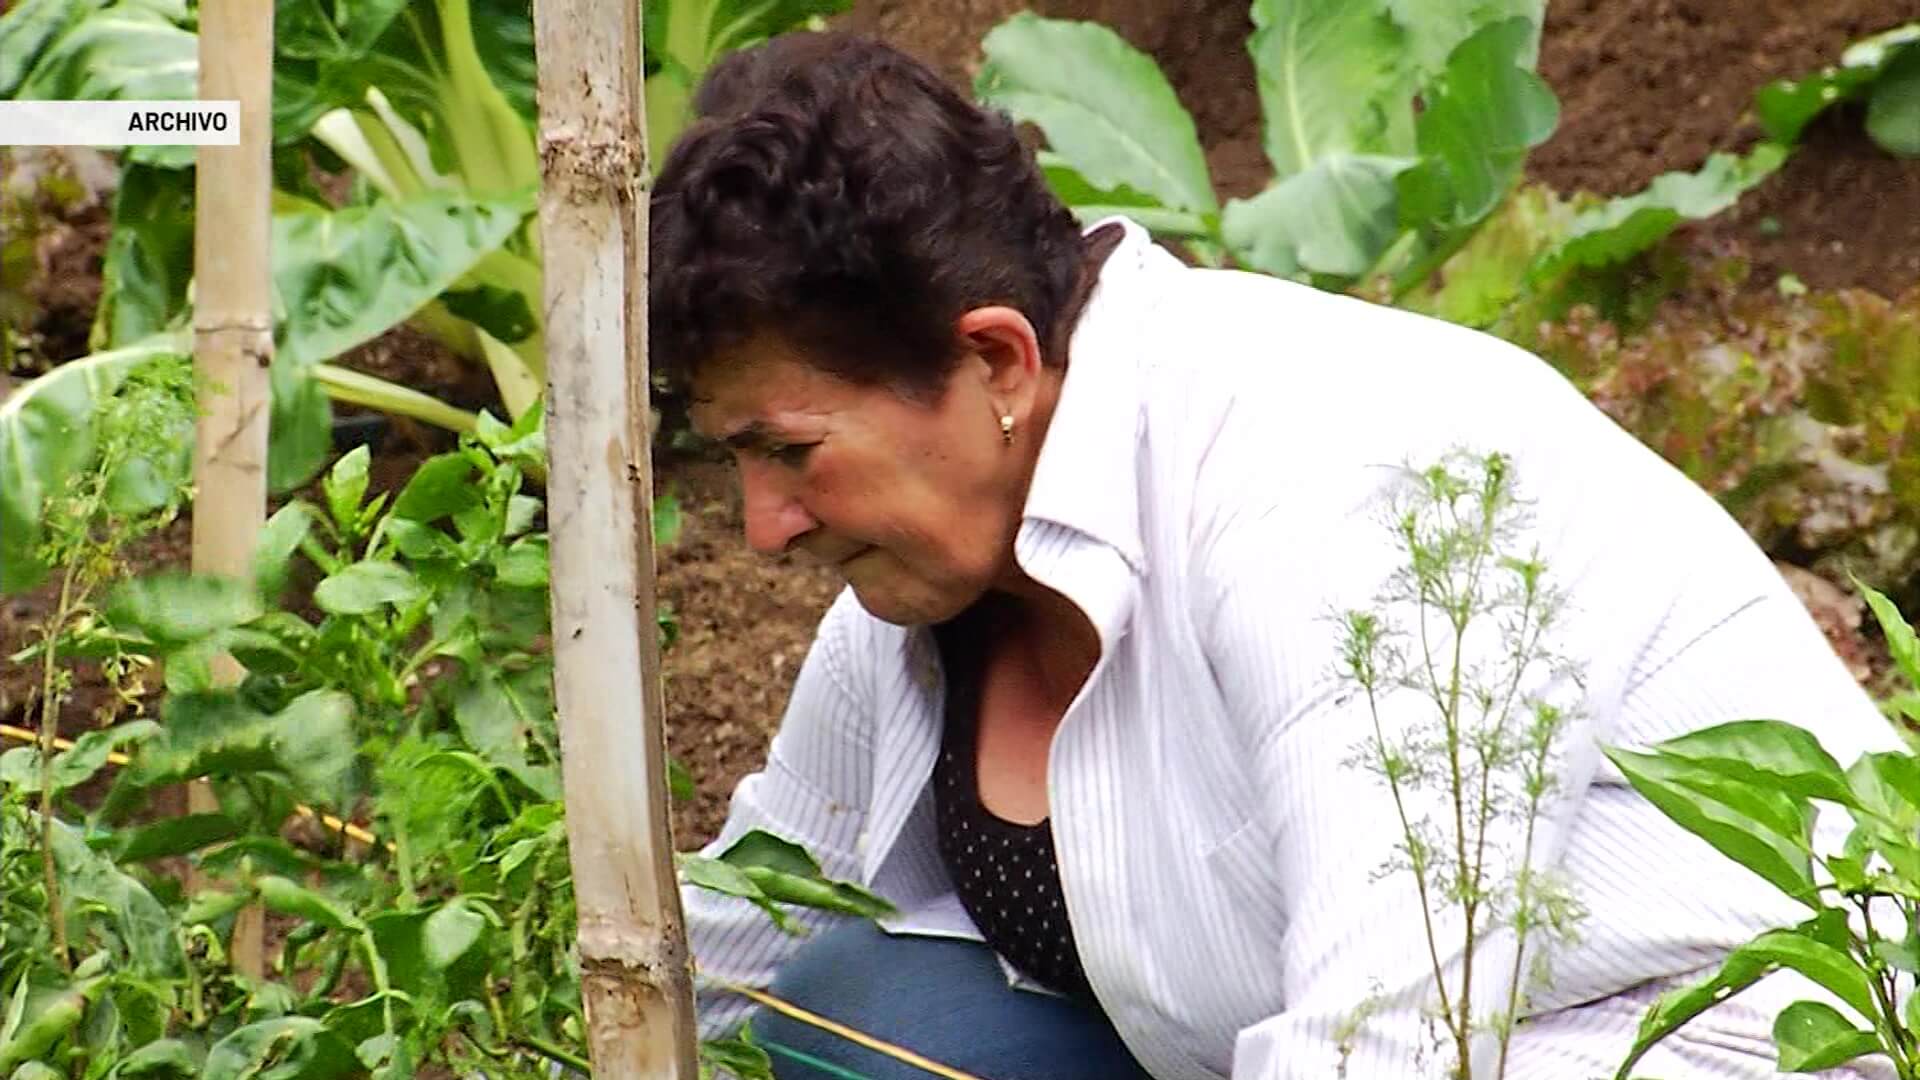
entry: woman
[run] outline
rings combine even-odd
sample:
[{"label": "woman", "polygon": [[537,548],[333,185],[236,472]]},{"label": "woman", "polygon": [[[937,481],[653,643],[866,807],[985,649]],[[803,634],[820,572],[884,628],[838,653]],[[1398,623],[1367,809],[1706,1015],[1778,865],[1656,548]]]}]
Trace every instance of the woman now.
[{"label": "woman", "polygon": [[[1328,614],[1367,606],[1405,557],[1371,511],[1401,473],[1465,443],[1506,454],[1533,505],[1521,548],[1536,547],[1568,599],[1563,648],[1585,671],[1577,686],[1555,668],[1524,691],[1573,698],[1558,786],[1541,812],[1537,850],[1586,908],[1578,942],[1559,948],[1514,1033],[1507,1077],[1526,1080],[1612,1075],[1653,995],[1698,976],[1758,930],[1798,920],[1796,907],[1668,822],[1595,754],[1740,717],[1781,717],[1809,727],[1842,759],[1894,739],[1764,557],[1709,497],[1615,426],[1536,358],[1478,333],[1261,276],[1188,268],[1119,219],[1083,232],[1050,193],[1008,120],[978,111],[909,57],[863,39],[801,34],[734,59],[707,85],[698,121],[663,166],[652,201],[654,354],[691,393],[694,426],[736,453],[750,545],[769,553],[798,550],[835,567],[849,585],[822,621],[764,770],[739,784],[719,847],[758,827],[804,843],[831,876],[860,881],[900,908],[881,928],[814,915],[810,937],[785,936],[749,905],[697,890],[684,897],[693,952],[703,974],[773,990],[811,1010],[984,1078],[1438,1077],[1446,1063],[1425,1015],[1432,983],[1420,902],[1409,874],[1381,872],[1403,839],[1390,790],[1346,761],[1374,723],[1366,703],[1333,675],[1341,640]],[[1772,1075],[1771,1017],[1805,990],[1778,977],[1687,1027],[1642,1062],[1641,1074],[1672,1079]],[[756,1017],[756,1037],[874,1078],[925,1075],[777,1016]],[[1503,1001],[1513,947],[1495,938],[1479,953],[1477,981],[1490,1007]],[[720,991],[701,995],[708,1035],[740,1021],[745,1003]],[[782,1056],[782,1077],[831,1075]],[[1439,919],[1443,960],[1462,947]]]}]

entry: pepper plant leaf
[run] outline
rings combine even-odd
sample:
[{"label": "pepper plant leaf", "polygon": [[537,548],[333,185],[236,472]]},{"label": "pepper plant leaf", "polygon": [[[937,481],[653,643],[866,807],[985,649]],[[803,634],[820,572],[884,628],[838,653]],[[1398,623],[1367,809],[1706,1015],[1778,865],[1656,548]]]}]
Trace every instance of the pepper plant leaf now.
[{"label": "pepper plant leaf", "polygon": [[1775,1018],[1772,1033],[1778,1053],[1778,1071],[1785,1073],[1809,1073],[1834,1068],[1856,1058],[1881,1051],[1878,1037],[1875,1032],[1858,1028],[1837,1010],[1826,1004],[1814,1001],[1800,1001],[1788,1006]]},{"label": "pepper plant leaf", "polygon": [[1874,1016],[1871,988],[1866,973],[1846,952],[1811,936],[1805,923],[1801,928],[1769,930],[1729,953],[1712,976],[1702,982],[1662,994],[1643,1018],[1631,1049],[1615,1074],[1615,1080],[1629,1080],[1633,1067],[1653,1046],[1713,1006],[1747,989],[1762,978],[1783,967],[1793,969],[1837,994],[1843,1002],[1867,1017]]},{"label": "pepper plant leaf", "polygon": [[210,1048],[201,1073],[203,1080],[328,1080],[362,1072],[350,1045],[320,1020],[302,1016],[287,1016],[246,1025],[231,1032]]},{"label": "pepper plant leaf", "polygon": [[1847,806],[1858,805],[1845,773],[1812,733],[1789,723],[1768,720],[1731,721],[1660,742],[1657,750],[1736,781],[1770,788],[1801,798],[1821,799]]},{"label": "pepper plant leaf", "polygon": [[1608,748],[1607,754],[1636,790],[1677,823],[1797,900],[1817,906],[1810,851],[1813,811],[1810,803],[1784,793],[1732,780],[1683,759],[1659,753],[1642,754]]},{"label": "pepper plant leaf", "polygon": [[1218,209],[1206,163],[1192,119],[1153,60],[1106,27],[1092,23],[1055,20],[1021,12],[996,27],[983,40],[984,63],[974,85],[981,102],[1039,127],[1056,156],[1098,191],[1131,190],[1175,211],[1206,215]]}]

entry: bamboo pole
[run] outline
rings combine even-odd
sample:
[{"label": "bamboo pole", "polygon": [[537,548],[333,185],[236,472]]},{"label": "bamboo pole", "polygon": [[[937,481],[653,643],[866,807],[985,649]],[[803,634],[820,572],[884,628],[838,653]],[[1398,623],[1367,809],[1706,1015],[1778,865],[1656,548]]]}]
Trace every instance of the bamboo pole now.
[{"label": "bamboo pole", "polygon": [[646,318],[646,164],[639,0],[541,0],[536,9],[548,365],[547,418],[555,685],[585,1001],[595,1075],[603,1080],[693,1079],[697,1074],[690,968],[671,846],[659,649],[656,635]]},{"label": "bamboo pole", "polygon": [[[265,519],[266,465],[270,389],[268,371],[273,353],[270,280],[271,92],[274,5],[260,0],[204,0],[199,9],[199,97],[204,100],[236,100],[240,103],[239,146],[202,146],[197,153],[196,187],[194,344],[196,388],[199,406],[194,457],[195,494],[192,518],[192,569],[197,573],[249,577],[252,553]],[[263,915],[256,906],[240,912],[230,950],[236,969],[257,979],[263,972]],[[212,790],[203,782],[188,787],[188,804],[193,813],[218,810]],[[213,667],[216,680],[237,682],[242,672],[230,657],[220,656]]]}]

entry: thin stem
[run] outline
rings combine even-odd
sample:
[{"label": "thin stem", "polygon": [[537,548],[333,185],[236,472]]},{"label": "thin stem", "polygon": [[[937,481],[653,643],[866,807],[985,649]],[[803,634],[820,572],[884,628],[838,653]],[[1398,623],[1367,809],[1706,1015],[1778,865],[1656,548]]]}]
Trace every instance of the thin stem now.
[{"label": "thin stem", "polygon": [[56,687],[58,640],[71,616],[76,559],[70,559],[62,573],[60,596],[53,618],[46,628],[42,673],[41,717],[39,736],[40,796],[40,839],[44,884],[55,955],[63,970],[70,975],[73,971],[52,838],[53,824],[53,765],[58,714],[63,696]]},{"label": "thin stem", "polygon": [[1898,1020],[1898,1010],[1893,997],[1884,981],[1886,973],[1883,967],[1876,971],[1877,962],[1871,952],[1871,943],[1879,939],[1873,927],[1870,898],[1855,898],[1854,903],[1862,915],[1866,938],[1865,943],[1859,943],[1861,958],[1876,975],[1870,984],[1883,1017],[1870,1017],[1895,1064],[1897,1070],[1904,1079],[1913,1074],[1913,1063]]},{"label": "thin stem", "polygon": [[1531,861],[1540,802],[1545,790],[1544,776],[1550,755],[1551,740],[1543,739],[1538,744],[1534,761],[1534,781],[1529,798],[1519,874],[1516,886],[1515,911],[1522,916],[1515,930],[1514,958],[1511,967],[1505,1023],[1501,1031],[1496,1080],[1504,1079],[1513,1024],[1516,1020],[1520,997],[1521,978],[1527,941],[1526,932],[1533,892],[1532,865]]},{"label": "thin stem", "polygon": [[592,1076],[591,1062],[584,1058],[533,1035],[515,1035],[510,1037],[510,1041],[515,1045],[539,1055],[562,1066],[586,1076]]},{"label": "thin stem", "polygon": [[1366,690],[1376,737],[1376,744],[1396,810],[1408,846],[1409,860],[1414,874],[1432,970],[1443,1013],[1451,1016],[1451,1006],[1438,952],[1425,869],[1425,858],[1414,853],[1422,848],[1409,819],[1401,787],[1388,761],[1388,752],[1373,686],[1369,683]]}]

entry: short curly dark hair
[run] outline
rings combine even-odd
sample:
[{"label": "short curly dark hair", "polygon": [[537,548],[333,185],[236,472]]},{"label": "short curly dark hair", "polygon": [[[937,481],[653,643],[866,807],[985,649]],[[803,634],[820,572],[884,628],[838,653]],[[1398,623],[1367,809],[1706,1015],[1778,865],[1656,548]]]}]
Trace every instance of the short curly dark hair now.
[{"label": "short curly dark hair", "polygon": [[650,201],[650,345],[656,368],[681,390],[714,354],[767,331],[787,338],[817,367],[850,381],[927,398],[938,393],[960,357],[952,323],[966,310],[1002,303],[1022,311],[1034,326],[1047,364],[1064,364],[1062,325],[1073,302],[1085,245],[1079,225],[1053,194],[1009,119],[971,104],[927,67],[900,51],[870,39],[835,33],[795,33],[730,56],[712,71],[695,100],[700,115],[660,168]]}]

